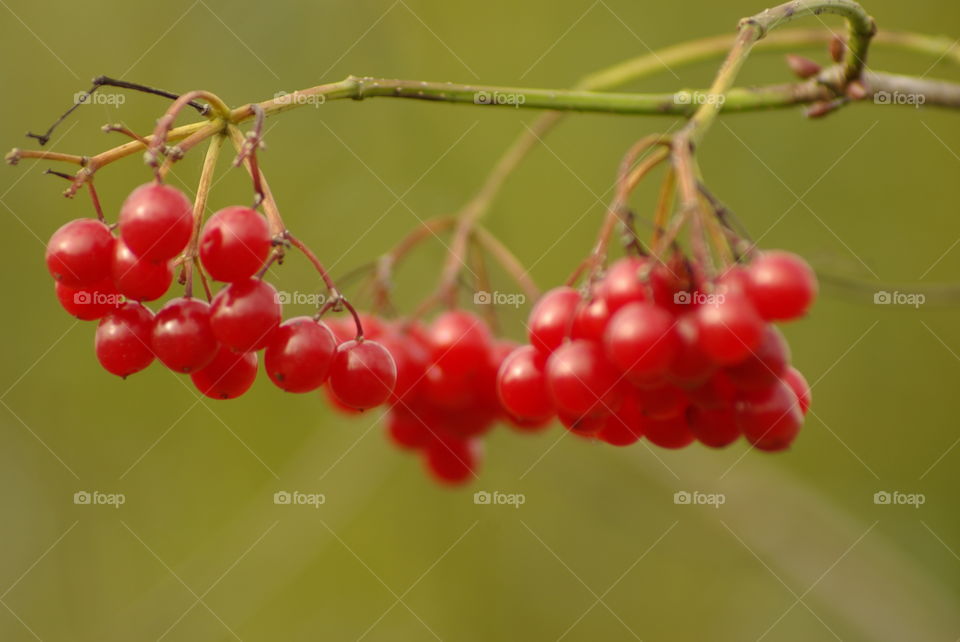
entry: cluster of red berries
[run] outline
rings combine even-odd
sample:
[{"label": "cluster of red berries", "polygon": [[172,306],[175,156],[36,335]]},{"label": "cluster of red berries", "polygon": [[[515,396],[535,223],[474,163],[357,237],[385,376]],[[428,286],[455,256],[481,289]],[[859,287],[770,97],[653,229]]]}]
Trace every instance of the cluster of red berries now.
[{"label": "cluster of red berries", "polygon": [[[234,206],[219,210],[197,231],[190,201],[177,190],[157,182],[137,187],[123,203],[116,230],[95,219],[75,219],[54,232],[45,258],[63,308],[83,320],[99,320],[95,342],[97,359],[108,372],[124,377],[148,367],[156,358],[176,373],[189,374],[198,391],[215,399],[242,396],[255,381],[261,349],[267,376],[282,390],[301,394],[323,387],[333,406],[350,413],[388,404],[388,436],[399,447],[420,453],[431,476],[444,483],[468,482],[479,464],[482,436],[500,421],[526,432],[546,427],[555,417],[575,434],[622,446],[644,437],[662,448],[681,448],[697,440],[712,448],[726,446],[742,435],[759,450],[786,449],[796,436],[811,399],[803,376],[789,365],[789,347],[772,322],[802,317],[817,293],[816,279],[805,261],[787,252],[765,252],[744,266],[734,266],[705,286],[696,286],[689,264],[679,259],[664,264],[647,257],[629,256],[618,261],[583,294],[570,287],[555,288],[542,297],[528,318],[529,346],[495,338],[485,321],[464,310],[448,310],[428,324],[360,316],[324,322],[308,315],[282,321],[281,298],[261,274],[275,244],[266,219],[252,208]],[[225,284],[209,303],[188,296],[172,298],[155,314],[143,304],[161,298],[171,286],[174,268],[193,239],[205,274]]]},{"label": "cluster of red berries", "polygon": [[82,320],[99,320],[95,343],[97,359],[106,370],[123,378],[142,370],[156,359],[175,372],[188,374],[201,393],[216,399],[236,398],[246,392],[255,380],[260,349],[264,351],[264,366],[270,379],[283,390],[302,393],[316,389],[329,380],[330,388],[342,403],[358,410],[384,403],[395,385],[396,367],[388,351],[376,342],[359,340],[338,342],[325,323],[310,317],[296,317],[283,322],[281,299],[273,286],[257,276],[271,252],[273,241],[266,219],[250,207],[226,207],[209,218],[198,238],[199,258],[208,276],[226,284],[209,303],[190,297],[172,298],[155,314],[142,303],[158,299],[170,289],[176,257],[184,252],[195,230],[191,203],[180,191],[159,183],[149,183],[134,190],[121,206],[116,237],[109,226],[94,219],[77,219],[56,230],[47,247],[46,264],[55,281],[57,298],[66,310]]},{"label": "cluster of red berries", "polygon": [[708,288],[693,287],[689,267],[680,261],[665,265],[646,257],[624,257],[592,286],[587,298],[570,287],[559,287],[545,294],[532,311],[528,323],[530,344],[509,354],[498,374],[498,393],[504,408],[512,415],[534,423],[555,417],[572,432],[622,447],[643,438],[662,448],[683,448],[696,440],[710,447],[725,447],[743,435],[755,448],[770,451],[786,449],[797,435],[810,402],[810,390],[802,375],[790,365],[790,352],[784,337],[770,322],[793,320],[803,315],[815,297],[818,285],[811,269],[800,257],[786,252],[773,251],[761,254],[745,267],[732,266]]}]

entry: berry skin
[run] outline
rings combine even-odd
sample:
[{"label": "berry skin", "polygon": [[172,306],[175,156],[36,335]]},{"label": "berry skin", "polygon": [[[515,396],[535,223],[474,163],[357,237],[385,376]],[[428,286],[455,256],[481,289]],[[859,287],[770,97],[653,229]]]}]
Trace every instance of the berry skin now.
[{"label": "berry skin", "polygon": [[497,392],[501,404],[510,416],[535,423],[549,419],[554,414],[553,404],[548,393],[545,372],[546,358],[532,346],[523,346],[516,349],[508,355],[501,365],[497,377]]},{"label": "berry skin", "polygon": [[156,183],[148,183],[138,187],[130,194],[122,205],[118,221],[121,239],[136,256],[148,261],[163,261],[173,258],[185,248],[191,236],[193,227],[192,206],[188,199],[179,191],[167,185]]},{"label": "berry skin", "polygon": [[662,420],[682,415],[688,403],[688,397],[681,389],[668,383],[652,387],[638,388],[635,392],[636,397],[643,414],[650,419]]},{"label": "berry skin", "polygon": [[108,227],[95,219],[77,219],[67,223],[54,232],[46,248],[45,261],[51,276],[58,282],[74,288],[93,286],[109,276],[112,258],[113,238]]},{"label": "berry skin", "polygon": [[743,389],[755,389],[767,387],[773,383],[785,373],[790,361],[790,349],[785,339],[778,329],[772,325],[767,325],[760,343],[743,361],[726,369],[726,373],[737,387]]},{"label": "berry skin", "polygon": [[788,448],[797,435],[802,424],[803,420],[799,399],[787,383],[780,380],[766,389],[752,393],[743,401],[737,404],[736,411],[737,424],[748,441],[758,449],[766,451],[779,451]]},{"label": "berry skin", "polygon": [[660,376],[666,371],[675,357],[680,346],[680,340],[676,333],[674,317],[668,312],[652,304],[644,303],[631,303],[621,308],[611,319],[604,336],[604,343],[607,357],[632,381],[644,381]]},{"label": "berry skin", "polygon": [[783,375],[783,381],[787,383],[797,396],[799,401],[801,411],[803,415],[806,415],[811,403],[811,393],[810,388],[804,376],[796,369],[792,367],[787,367]]},{"label": "berry skin", "polygon": [[583,417],[591,415],[606,415],[616,410],[622,400],[622,389],[617,371],[606,359],[600,345],[584,340],[576,340],[562,345],[553,352],[547,361],[547,387],[557,409],[570,417]]},{"label": "berry skin", "polygon": [[337,347],[337,342],[331,330],[323,323],[306,316],[291,319],[281,324],[273,334],[264,354],[264,366],[269,377],[276,385],[287,392],[302,393],[317,389],[326,381]]},{"label": "berry skin", "polygon": [[62,307],[70,314],[78,319],[87,321],[99,319],[116,309],[122,301],[122,297],[117,293],[111,279],[105,279],[97,285],[77,289],[66,285],[59,281],[55,285],[55,293]]},{"label": "berry skin", "polygon": [[730,406],[711,409],[706,409],[691,405],[687,410],[687,424],[698,441],[711,448],[722,448],[729,445],[738,439],[740,435],[735,412]]},{"label": "berry skin", "polygon": [[124,378],[146,368],[154,360],[154,354],[151,348],[151,335],[153,324],[153,313],[148,309],[137,302],[127,302],[100,320],[95,337],[95,352],[100,363],[108,372]]},{"label": "berry skin", "polygon": [[439,482],[448,485],[458,485],[468,482],[475,474],[482,452],[480,441],[472,438],[467,440],[447,437],[440,439],[433,439],[424,449],[424,461],[430,475]]},{"label": "berry skin", "polygon": [[703,352],[717,363],[725,365],[734,364],[743,360],[757,347],[763,335],[764,323],[747,299],[742,296],[731,293],[725,295],[716,302],[699,306],[695,312],[698,328],[698,343]]},{"label": "berry skin", "polygon": [[675,330],[678,341],[677,351],[667,373],[671,381],[686,388],[695,387],[705,382],[717,368],[714,363],[699,347],[699,331],[695,314],[684,314],[678,317]]},{"label": "berry skin", "polygon": [[558,411],[557,418],[562,425],[576,435],[585,438],[592,438],[605,426],[610,415],[609,414],[602,414],[587,416],[577,416]]},{"label": "berry skin", "polygon": [[574,317],[571,333],[571,339],[586,339],[602,343],[604,333],[612,315],[604,298],[598,296],[588,302],[584,301],[580,304]]},{"label": "berry skin", "polygon": [[154,319],[151,343],[154,352],[158,359],[174,372],[189,373],[203,368],[211,362],[217,354],[219,346],[210,326],[210,307],[206,302],[191,298],[176,298],[170,300],[159,310]]},{"label": "berry skin", "polygon": [[397,374],[396,364],[388,351],[380,344],[371,340],[358,341],[352,340],[339,345],[330,372],[329,384],[332,391],[344,405],[361,410],[377,406],[388,400],[396,384]]},{"label": "berry skin", "polygon": [[270,340],[272,334],[280,324],[282,313],[282,307],[276,290],[271,284],[259,279],[249,279],[230,284],[217,293],[212,302],[211,325],[214,334],[219,341],[230,348],[239,352],[255,351],[264,347]]},{"label": "berry skin", "polygon": [[158,299],[166,293],[170,286],[173,278],[173,273],[170,263],[166,261],[156,263],[138,258],[122,241],[117,240],[115,244],[112,268],[112,276],[115,287],[122,294],[131,300],[142,301],[150,301]]},{"label": "berry skin", "polygon": [[267,258],[272,245],[269,228],[265,218],[250,208],[239,206],[230,206],[216,212],[204,225],[199,242],[199,253],[201,261],[212,279],[225,282],[236,282],[253,276],[261,267]]},{"label": "berry skin", "polygon": [[257,354],[253,352],[241,353],[233,351],[224,346],[220,346],[217,353],[211,362],[203,368],[194,372],[190,376],[193,383],[198,390],[207,397],[222,400],[237,398],[246,392],[252,385],[256,377],[258,360]]},{"label": "berry skin", "polygon": [[580,293],[569,287],[564,286],[550,290],[543,295],[532,310],[528,322],[528,334],[530,342],[535,348],[546,355],[550,354],[554,350],[563,342],[572,328],[573,318],[581,302]]},{"label": "berry skin", "polygon": [[648,286],[641,278],[641,273],[648,265],[647,260],[637,257],[626,257],[617,261],[611,266],[598,287],[598,293],[604,299],[611,314],[630,303],[647,300],[649,296]]},{"label": "berry skin", "polygon": [[608,416],[602,425],[596,433],[596,437],[602,441],[615,446],[628,446],[638,441],[643,435],[645,421],[636,398],[628,395],[618,411]]},{"label": "berry skin", "polygon": [[771,251],[764,253],[749,265],[746,286],[747,294],[761,317],[767,320],[792,320],[803,316],[815,298],[818,290],[817,279],[812,269],[802,258],[793,253],[781,251]]},{"label": "berry skin", "polygon": [[675,417],[660,420],[650,419],[644,424],[645,432],[644,434],[648,441],[663,448],[672,449],[679,449],[688,446],[695,440],[695,436],[688,426],[683,414]]},{"label": "berry skin", "polygon": [[389,415],[387,425],[387,434],[392,443],[403,449],[410,450],[424,448],[429,444],[433,437],[426,423],[414,413],[405,409],[393,407]]},{"label": "berry skin", "polygon": [[471,313],[460,310],[450,310],[437,317],[429,328],[427,335],[430,360],[451,376],[459,376],[475,368],[476,364],[488,362],[492,346],[492,338],[488,327],[483,321]]}]

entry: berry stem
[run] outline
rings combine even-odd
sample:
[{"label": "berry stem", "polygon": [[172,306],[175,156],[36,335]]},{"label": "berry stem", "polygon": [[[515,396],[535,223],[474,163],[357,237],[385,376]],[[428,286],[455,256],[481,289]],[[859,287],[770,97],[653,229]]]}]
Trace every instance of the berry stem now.
[{"label": "berry stem", "polygon": [[180,280],[185,286],[185,298],[191,298],[193,293],[193,273],[195,269],[199,271],[204,282],[204,286],[209,298],[209,288],[198,260],[198,248],[200,232],[219,155],[225,136],[221,134],[213,137],[208,145],[207,150],[203,163],[193,207],[193,227],[190,240],[183,254],[182,269]]}]

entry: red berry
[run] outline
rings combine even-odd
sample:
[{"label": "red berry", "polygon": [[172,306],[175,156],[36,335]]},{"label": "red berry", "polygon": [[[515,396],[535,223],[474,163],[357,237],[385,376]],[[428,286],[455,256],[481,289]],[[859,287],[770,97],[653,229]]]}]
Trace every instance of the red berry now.
[{"label": "red berry", "polygon": [[633,444],[643,436],[645,420],[635,397],[628,395],[618,411],[608,416],[601,427],[596,433],[596,437],[602,441],[615,446],[625,446]]},{"label": "red berry", "polygon": [[276,290],[271,284],[259,279],[249,279],[232,283],[221,290],[214,298],[212,303],[211,324],[214,334],[221,343],[239,352],[245,352],[259,350],[265,346],[280,323],[282,314],[282,307]]},{"label": "red berry", "polygon": [[588,302],[584,301],[578,307],[574,317],[571,333],[571,339],[586,339],[602,343],[604,333],[611,317],[611,313],[604,298],[597,296]]},{"label": "red berry", "polygon": [[154,354],[151,348],[151,336],[153,321],[153,313],[141,304],[133,302],[127,302],[100,320],[95,337],[95,351],[100,364],[109,372],[124,378],[146,368],[154,360]]},{"label": "red berry", "polygon": [[95,219],[76,219],[65,224],[54,233],[47,245],[45,257],[47,267],[54,279],[73,288],[93,286],[109,276],[112,257],[113,238],[107,226]]},{"label": "red berry", "polygon": [[759,314],[766,320],[788,320],[795,319],[804,315],[816,296],[818,289],[816,277],[809,265],[798,255],[782,251],[771,251],[764,253],[750,264],[748,270],[747,293]]},{"label": "red berry", "polygon": [[722,448],[734,442],[740,435],[740,430],[737,425],[736,415],[732,407],[727,406],[718,408],[706,409],[696,406],[692,406],[687,409],[687,423],[691,431],[695,435],[697,440],[709,447],[716,448]]},{"label": "red berry", "polygon": [[129,299],[140,301],[151,301],[159,298],[165,294],[170,287],[173,277],[173,272],[169,261],[153,262],[138,258],[121,240],[115,241],[112,269],[112,276],[114,284],[118,291]]},{"label": "red berry", "polygon": [[434,437],[425,422],[414,413],[401,407],[393,407],[390,412],[387,424],[387,434],[393,443],[403,449],[417,449],[426,447]]},{"label": "red berry", "polygon": [[468,312],[460,310],[450,310],[437,317],[429,328],[427,336],[431,361],[453,376],[458,376],[474,368],[479,363],[487,363],[492,346],[492,338],[489,329],[483,320]]},{"label": "red berry", "polygon": [[532,310],[528,320],[528,334],[530,342],[535,348],[543,353],[548,354],[558,347],[567,336],[572,328],[573,318],[581,301],[580,294],[575,290],[565,286],[552,289],[541,297]]},{"label": "red berry", "polygon": [[111,279],[105,279],[97,285],[81,288],[72,288],[59,281],[55,285],[55,293],[61,305],[67,312],[81,320],[93,320],[101,318],[115,309],[123,302],[123,298],[116,290]]},{"label": "red berry", "polygon": [[[390,398],[391,405],[407,405],[417,400],[419,389],[424,379],[428,363],[427,351],[421,342],[413,336],[412,328],[405,330],[384,327],[375,339],[386,348],[394,360],[397,368],[397,380]],[[365,320],[364,327],[366,333],[367,322]]]},{"label": "red berry", "polygon": [[584,416],[577,416],[568,414],[562,411],[558,411],[557,418],[562,425],[576,435],[582,437],[592,438],[598,431],[604,427],[609,417],[609,413]]},{"label": "red berry", "polygon": [[240,281],[252,276],[261,268],[269,254],[272,244],[268,225],[265,218],[252,209],[240,206],[231,206],[220,210],[210,217],[204,226],[199,243],[199,252],[201,261],[211,278],[219,281],[230,282]]},{"label": "red berry", "polygon": [[736,412],[737,424],[749,442],[758,449],[768,451],[776,451],[787,449],[798,433],[803,421],[799,399],[787,383],[779,380],[766,389],[752,393],[743,401],[737,404]]},{"label": "red berry", "polygon": [[547,387],[557,409],[572,417],[583,417],[589,415],[609,414],[617,409],[622,399],[622,389],[617,371],[607,360],[598,344],[583,340],[576,340],[562,345],[553,352],[547,361]]},{"label": "red berry", "polygon": [[256,352],[236,352],[224,346],[220,346],[217,353],[211,362],[203,368],[194,372],[190,376],[193,383],[198,390],[207,397],[224,400],[238,397],[244,394],[252,385],[256,377],[258,360]]},{"label": "red berry", "polygon": [[706,381],[716,369],[716,365],[701,349],[699,343],[699,333],[696,316],[688,313],[678,316],[675,331],[678,341],[678,347],[667,373],[671,381],[687,388],[699,385]]},{"label": "red berry", "polygon": [[684,415],[679,415],[668,419],[648,419],[644,425],[644,434],[648,441],[663,448],[678,449],[686,447],[696,439],[688,426]]},{"label": "red berry", "polygon": [[191,236],[193,227],[192,206],[188,199],[179,191],[167,185],[156,183],[148,183],[137,188],[128,196],[121,208],[119,219],[120,235],[124,242],[136,256],[149,261],[163,261],[173,258],[185,248]]},{"label": "red berry", "polygon": [[652,419],[668,419],[682,414],[688,404],[688,396],[679,388],[667,382],[653,387],[642,387],[637,389],[634,394],[644,415]]},{"label": "red berry", "polygon": [[797,396],[799,401],[801,411],[803,415],[806,415],[811,403],[811,393],[810,388],[804,376],[797,369],[788,366],[782,377],[783,381],[787,383]]},{"label": "red berry", "polygon": [[280,388],[289,392],[302,393],[314,390],[326,381],[337,347],[336,339],[330,329],[323,323],[308,317],[296,317],[281,324],[273,334],[264,354],[264,366],[269,377]]},{"label": "red berry", "polygon": [[649,264],[647,260],[639,257],[625,257],[615,262],[609,269],[598,287],[598,293],[606,301],[607,307],[611,314],[630,303],[649,300],[649,293],[648,284],[643,281],[641,277],[644,270],[648,268]]},{"label": "red berry", "polygon": [[219,347],[210,326],[210,307],[206,302],[191,298],[174,298],[167,302],[156,314],[152,332],[152,348],[158,359],[174,372],[189,373],[205,367],[214,359]]},{"label": "red berry", "polygon": [[455,485],[469,482],[474,475],[481,455],[481,443],[475,439],[442,438],[433,440],[424,448],[425,463],[428,471],[434,479],[444,484]]},{"label": "red berry", "polygon": [[396,365],[390,353],[380,344],[369,339],[359,342],[352,340],[340,345],[337,349],[330,373],[330,388],[340,401],[346,405],[361,410],[377,406],[387,401],[395,386],[397,375]]},{"label": "red berry", "polygon": [[772,325],[767,325],[759,345],[742,361],[726,369],[727,374],[737,387],[743,389],[754,389],[767,387],[783,375],[788,366],[790,358],[790,349],[785,339],[778,329]]},{"label": "red berry", "polygon": [[546,357],[532,346],[527,345],[518,348],[508,355],[500,367],[497,380],[497,391],[500,402],[510,416],[537,423],[548,419],[554,414],[553,404],[548,393],[545,373]]},{"label": "red berry", "polygon": [[611,319],[604,336],[604,343],[607,357],[632,381],[645,381],[662,375],[670,365],[679,349],[680,341],[676,333],[674,317],[663,309],[648,303],[631,303],[621,308]]},{"label": "red berry", "polygon": [[717,302],[701,305],[695,311],[698,329],[698,341],[701,348],[711,359],[720,364],[734,364],[746,358],[757,346],[762,338],[764,323],[746,298],[736,294],[724,294],[722,298],[718,295]]}]

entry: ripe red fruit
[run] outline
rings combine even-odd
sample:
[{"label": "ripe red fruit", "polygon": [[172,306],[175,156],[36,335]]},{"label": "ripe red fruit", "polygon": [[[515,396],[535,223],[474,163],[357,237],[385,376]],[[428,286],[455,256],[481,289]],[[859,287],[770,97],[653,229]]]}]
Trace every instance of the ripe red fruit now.
[{"label": "ripe red fruit", "polygon": [[271,284],[259,279],[248,279],[230,284],[217,293],[212,302],[211,325],[214,334],[221,343],[239,352],[247,352],[261,349],[269,342],[271,335],[280,324],[282,313],[282,307],[276,290]]},{"label": "ripe red fruit", "polygon": [[154,360],[154,354],[151,348],[151,336],[153,321],[153,313],[141,304],[134,302],[127,302],[100,320],[95,337],[95,352],[100,363],[108,372],[124,378],[145,368]]},{"label": "ripe red fruit", "polygon": [[684,391],[669,383],[664,383],[657,386],[637,388],[634,394],[644,415],[652,419],[665,419],[681,415],[688,404],[688,398]]},{"label": "ripe red fruit", "polygon": [[389,400],[392,406],[400,405],[405,406],[416,401],[422,383],[428,366],[427,350],[415,335],[418,330],[416,326],[405,329],[389,327],[384,329],[377,337],[377,341],[385,347],[394,359],[397,369],[397,380]]},{"label": "ripe red fruit", "polygon": [[407,449],[418,449],[426,447],[434,437],[426,423],[413,412],[400,407],[393,407],[390,412],[387,423],[387,434],[391,441],[400,448]]},{"label": "ripe red fruit", "polygon": [[116,290],[111,279],[107,278],[96,285],[82,288],[72,288],[59,281],[55,285],[55,293],[62,307],[70,314],[81,320],[93,320],[101,318],[117,308],[122,303],[123,298]]},{"label": "ripe red fruit", "polygon": [[708,409],[692,406],[687,409],[686,417],[688,426],[698,441],[709,447],[716,448],[722,448],[734,442],[740,435],[740,430],[737,425],[736,415],[732,407],[728,406]]},{"label": "ripe red fruit", "polygon": [[674,359],[681,343],[675,329],[675,319],[670,313],[652,304],[646,303],[631,303],[621,308],[611,319],[604,336],[604,344],[608,359],[624,373],[629,380],[642,382],[662,375]]},{"label": "ripe red fruit", "polygon": [[596,437],[602,441],[615,446],[625,446],[633,444],[643,436],[645,420],[635,397],[628,395],[624,400],[619,410],[605,418],[603,425],[596,431]]},{"label": "ripe red fruit", "polygon": [[648,300],[650,292],[647,284],[641,278],[643,271],[648,268],[648,260],[633,256],[623,258],[615,262],[609,269],[598,287],[598,294],[606,301],[607,307],[611,314],[630,303]]},{"label": "ripe red fruit", "polygon": [[816,277],[809,265],[799,255],[782,251],[770,251],[762,254],[750,264],[748,269],[747,294],[761,317],[767,320],[790,320],[803,316],[816,296],[818,289]]},{"label": "ripe red fruit", "polygon": [[352,340],[338,346],[330,372],[330,388],[339,400],[347,406],[361,410],[377,406],[387,401],[395,386],[397,375],[396,365],[390,353],[380,344],[371,340],[358,341]]},{"label": "ripe red fruit", "polygon": [[797,396],[799,401],[801,411],[803,415],[806,415],[811,403],[811,393],[810,388],[805,378],[801,372],[792,367],[787,367],[783,375],[783,381],[787,383]]},{"label": "ripe red fruit", "polygon": [[154,352],[159,360],[172,370],[181,373],[190,373],[205,367],[214,359],[219,347],[210,326],[210,306],[204,301],[191,298],[174,298],[167,302],[157,313],[154,320],[151,343]]},{"label": "ripe red fruit", "polygon": [[661,447],[671,449],[679,449],[687,446],[695,440],[695,436],[687,424],[683,414],[666,419],[649,419],[644,423],[645,436],[649,442]]},{"label": "ripe red fruit", "polygon": [[604,427],[609,417],[609,413],[585,416],[576,416],[558,410],[557,417],[561,425],[580,437],[594,437],[598,431]]},{"label": "ripe red fruit", "polygon": [[766,389],[752,393],[743,401],[737,404],[736,410],[737,424],[749,442],[758,449],[768,451],[776,451],[787,449],[798,433],[803,421],[799,399],[787,383],[779,380]]},{"label": "ripe red fruit", "polygon": [[547,387],[557,409],[572,417],[607,414],[616,410],[621,402],[623,391],[617,371],[607,360],[598,344],[583,340],[575,340],[562,345],[553,352],[547,361]]},{"label": "ripe red fruit", "polygon": [[114,245],[114,251],[111,271],[114,284],[118,291],[129,299],[140,301],[151,301],[159,298],[164,295],[169,288],[173,278],[173,272],[169,261],[153,262],[138,258],[122,241],[117,240]]},{"label": "ripe red fruit", "polygon": [[528,334],[530,342],[535,348],[543,353],[548,354],[558,347],[568,335],[572,328],[573,318],[581,301],[579,293],[570,287],[563,286],[550,290],[541,297],[532,310],[528,320]]},{"label": "ripe red fruit", "polygon": [[584,301],[578,307],[574,317],[571,333],[571,339],[586,339],[602,343],[604,333],[611,317],[611,313],[604,298],[597,296],[588,302]]},{"label": "ripe red fruit", "polygon": [[750,303],[745,297],[731,293],[725,294],[714,303],[705,304],[698,307],[695,312],[698,328],[698,341],[701,349],[718,364],[734,364],[746,358],[757,346],[762,338],[764,323]]},{"label": "ripe red fruit", "polygon": [[236,398],[245,393],[252,385],[256,377],[258,358],[255,352],[242,353],[233,351],[221,345],[213,359],[206,367],[191,373],[190,377],[194,385],[201,393],[210,398],[223,400]]},{"label": "ripe red fruit", "polygon": [[695,315],[687,313],[678,317],[675,330],[678,341],[678,346],[673,360],[668,368],[667,375],[672,382],[687,388],[694,387],[706,381],[716,369],[716,364],[700,349],[699,340],[699,331]]},{"label": "ripe red fruit", "polygon": [[65,224],[54,233],[47,245],[45,259],[48,270],[55,280],[73,288],[93,286],[109,276],[112,257],[113,238],[108,227],[99,221],[92,219],[76,219]]},{"label": "ripe red fruit", "polygon": [[252,276],[261,268],[268,256],[272,245],[269,229],[266,219],[254,210],[247,207],[231,206],[220,210],[210,217],[204,226],[199,241],[199,252],[201,261],[211,278],[219,281],[230,282],[240,281]]},{"label": "ripe red fruit", "polygon": [[192,234],[193,224],[191,203],[180,191],[170,186],[157,183],[148,183],[137,188],[130,194],[122,205],[118,221],[121,239],[136,256],[149,261],[163,261],[173,258],[185,248]]},{"label": "ripe red fruit", "polygon": [[450,310],[437,317],[428,329],[427,335],[429,354],[431,361],[452,376],[458,376],[471,370],[479,363],[487,363],[492,347],[492,337],[489,329],[483,320],[468,312],[460,310]]},{"label": "ripe red fruit", "polygon": [[553,415],[554,409],[547,388],[545,371],[546,365],[546,357],[532,346],[527,345],[518,348],[509,354],[500,366],[497,379],[497,392],[501,404],[508,414],[514,417],[536,423],[547,419]]},{"label": "ripe red fruit", "polygon": [[273,334],[264,354],[265,370],[272,381],[280,388],[289,392],[302,393],[314,390],[326,381],[337,347],[336,339],[330,329],[323,323],[306,316],[291,319],[281,324]]},{"label": "ripe red fruit", "polygon": [[429,473],[438,481],[445,484],[454,485],[462,484],[469,481],[475,474],[481,454],[481,444],[479,440],[473,439],[446,438],[432,439],[424,449],[425,464]]},{"label": "ripe red fruit", "polygon": [[778,329],[772,325],[767,325],[759,345],[741,362],[727,368],[726,373],[737,387],[743,389],[755,389],[769,386],[784,374],[788,366],[790,358],[790,349],[785,339]]}]

